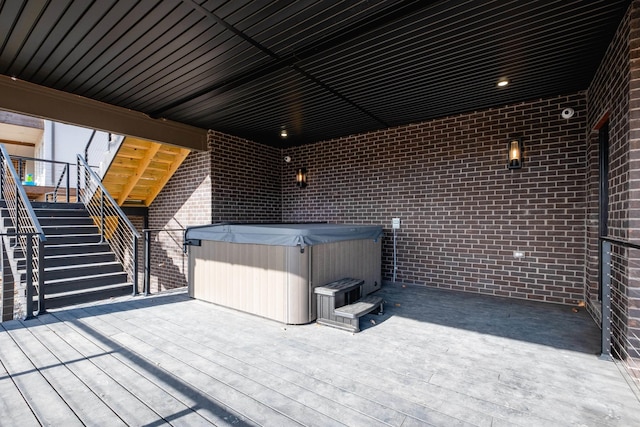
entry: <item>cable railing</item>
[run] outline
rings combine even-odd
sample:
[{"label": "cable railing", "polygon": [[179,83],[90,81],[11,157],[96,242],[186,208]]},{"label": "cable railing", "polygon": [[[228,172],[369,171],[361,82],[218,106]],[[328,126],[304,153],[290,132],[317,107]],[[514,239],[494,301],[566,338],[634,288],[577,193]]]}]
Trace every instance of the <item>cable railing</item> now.
[{"label": "cable railing", "polygon": [[157,237],[162,233],[166,233],[173,244],[173,250],[176,254],[180,253],[184,260],[186,256],[184,252],[184,243],[182,240],[185,230],[184,228],[166,228],[150,229],[146,228],[142,230],[144,235],[144,260],[143,291],[145,296],[150,294],[151,282],[151,249],[152,233],[155,233]]},{"label": "cable railing", "polygon": [[103,241],[108,242],[116,257],[123,267],[133,285],[133,294],[137,294],[138,284],[138,241],[140,235],[130,221],[107,191],[96,173],[87,163],[82,156],[77,154],[77,189],[78,201],[84,204],[100,232]]},{"label": "cable railing", "polygon": [[[38,296],[36,314],[45,312],[44,293],[44,253],[43,246],[46,239],[37,217],[21,183],[20,177],[16,171],[12,161],[3,144],[0,144],[0,194],[6,205],[7,212],[14,230],[4,235],[13,235],[14,239],[13,245],[15,249],[19,248],[26,260],[24,278],[26,288],[25,297],[25,318],[31,318],[34,314],[33,298],[34,294]],[[22,275],[18,270],[18,264],[14,262],[16,270],[14,275],[22,284]],[[15,250],[13,255],[18,258]]]},{"label": "cable railing", "polygon": [[69,203],[74,189],[71,180],[71,163],[65,162],[12,155],[11,160],[16,169],[17,175],[22,183],[27,188],[36,187],[45,189],[42,194],[46,202],[64,202]]},{"label": "cable railing", "polygon": [[600,257],[602,264],[601,284],[602,294],[602,357],[606,359],[613,359],[620,367],[636,396],[640,401],[640,314],[637,308],[640,302],[640,245],[617,239],[602,237],[600,241]]},{"label": "cable railing", "polygon": [[109,133],[105,135],[94,130],[91,135],[84,149],[84,158],[87,163],[90,164],[98,176],[102,179],[109,168],[124,138],[123,136],[113,134]]}]

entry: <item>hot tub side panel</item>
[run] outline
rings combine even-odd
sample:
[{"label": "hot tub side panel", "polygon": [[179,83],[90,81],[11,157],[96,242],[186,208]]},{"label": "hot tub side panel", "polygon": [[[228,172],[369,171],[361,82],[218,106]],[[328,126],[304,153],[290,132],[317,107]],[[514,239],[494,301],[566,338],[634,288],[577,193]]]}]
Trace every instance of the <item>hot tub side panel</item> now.
[{"label": "hot tub side panel", "polygon": [[295,247],[276,246],[253,244],[241,244],[201,240],[201,246],[191,246],[189,260],[189,293],[192,297],[290,324],[308,323],[311,319],[308,307],[309,292],[308,273],[308,256]]},{"label": "hot tub side panel", "polygon": [[[381,240],[375,241],[367,239],[343,241],[312,246],[312,287],[322,286],[339,279],[350,277],[364,280],[364,296],[381,288]],[[312,312],[312,318],[316,319],[316,310],[314,305]]]}]

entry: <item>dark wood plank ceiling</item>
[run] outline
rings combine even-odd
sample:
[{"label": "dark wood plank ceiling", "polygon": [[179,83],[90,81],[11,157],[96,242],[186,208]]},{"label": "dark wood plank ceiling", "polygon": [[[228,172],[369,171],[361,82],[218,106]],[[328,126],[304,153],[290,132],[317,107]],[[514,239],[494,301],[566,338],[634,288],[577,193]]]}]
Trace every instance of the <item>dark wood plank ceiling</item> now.
[{"label": "dark wood plank ceiling", "polygon": [[[214,129],[275,146],[295,145],[551,95],[567,94],[586,89],[630,1],[626,0],[513,0],[379,1],[347,0],[341,1],[157,0],[0,0],[0,74],[135,110],[157,118],[166,118],[203,128]],[[503,89],[495,85],[504,76],[512,83]],[[288,129],[288,139],[279,138],[281,127]]]}]

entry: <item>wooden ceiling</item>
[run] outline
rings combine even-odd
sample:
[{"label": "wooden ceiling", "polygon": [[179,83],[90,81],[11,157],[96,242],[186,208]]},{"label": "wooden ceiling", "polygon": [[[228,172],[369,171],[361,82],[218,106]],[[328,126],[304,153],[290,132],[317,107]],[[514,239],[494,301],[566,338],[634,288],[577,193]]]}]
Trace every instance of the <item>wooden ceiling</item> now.
[{"label": "wooden ceiling", "polygon": [[[0,74],[139,112],[154,118],[163,118],[206,129],[213,129],[275,146],[290,146],[541,97],[573,93],[587,88],[630,0],[442,0],[335,1],[289,0],[267,1],[229,0],[0,0]],[[495,83],[505,76],[512,82],[506,88],[498,88]],[[280,138],[281,128],[287,129],[288,138]]]}]

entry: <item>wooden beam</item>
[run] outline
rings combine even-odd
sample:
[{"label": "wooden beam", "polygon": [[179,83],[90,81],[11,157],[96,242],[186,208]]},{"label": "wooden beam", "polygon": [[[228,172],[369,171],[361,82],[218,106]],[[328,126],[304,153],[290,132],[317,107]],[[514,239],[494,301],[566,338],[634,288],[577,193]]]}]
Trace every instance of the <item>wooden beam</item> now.
[{"label": "wooden beam", "polygon": [[181,164],[191,151],[183,148],[180,153],[176,153],[175,160],[171,165],[168,171],[156,185],[151,189],[149,194],[144,201],[145,206],[149,206],[153,201]]},{"label": "wooden beam", "polygon": [[143,113],[112,105],[5,76],[0,74],[0,109],[21,114],[26,114],[59,122],[82,126],[94,129],[158,142],[194,150],[207,150],[207,130],[164,119],[153,119]]},{"label": "wooden beam", "polygon": [[160,148],[162,144],[154,143],[148,148],[144,158],[139,161],[138,167],[124,187],[122,192],[117,200],[118,205],[122,205],[126,200],[132,191],[138,183],[140,179],[149,165]]},{"label": "wooden beam", "polygon": [[35,147],[35,143],[31,143],[18,141],[15,141],[0,139],[0,143],[5,144],[21,146],[30,147]]}]

